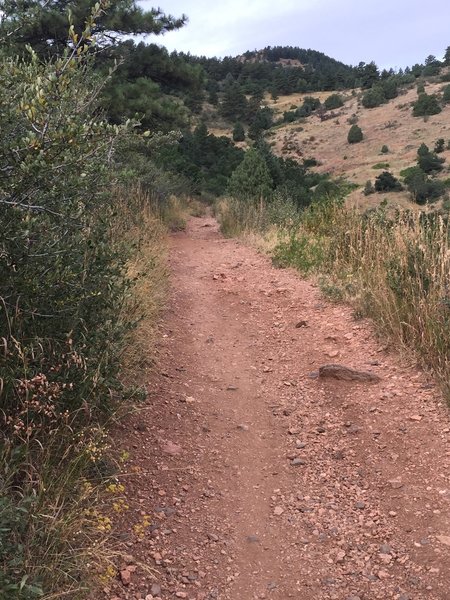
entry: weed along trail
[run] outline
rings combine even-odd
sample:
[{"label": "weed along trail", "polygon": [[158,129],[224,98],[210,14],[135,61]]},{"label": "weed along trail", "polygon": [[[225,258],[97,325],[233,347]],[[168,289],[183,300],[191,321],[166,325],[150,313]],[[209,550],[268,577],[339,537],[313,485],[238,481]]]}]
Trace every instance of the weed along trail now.
[{"label": "weed along trail", "polygon": [[[324,301],[318,290],[291,271],[274,269],[268,259],[236,241],[223,239],[213,218],[191,218],[186,232],[174,234],[171,244],[171,297],[162,332],[159,372],[148,382],[148,402],[119,429],[117,443],[130,453],[128,472],[124,480],[128,508],[120,537],[122,552],[119,577],[105,587],[105,597],[111,600],[145,599],[234,600],[273,599],[322,600],[442,600],[450,598],[450,418],[436,388],[424,373],[403,364],[398,356],[375,337],[369,322],[353,319],[350,309]],[[347,368],[325,367],[333,363]]]}]

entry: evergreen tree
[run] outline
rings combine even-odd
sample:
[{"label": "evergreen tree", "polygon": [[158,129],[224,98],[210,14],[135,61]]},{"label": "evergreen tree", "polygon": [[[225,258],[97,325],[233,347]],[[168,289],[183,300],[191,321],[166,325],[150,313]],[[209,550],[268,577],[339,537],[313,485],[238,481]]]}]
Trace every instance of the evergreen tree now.
[{"label": "evergreen tree", "polygon": [[352,144],[361,142],[363,139],[363,133],[361,129],[358,125],[354,124],[355,125],[352,125],[348,133],[348,143]]},{"label": "evergreen tree", "polygon": [[414,103],[413,108],[413,117],[432,115],[440,113],[442,109],[439,105],[438,99],[436,95],[430,95],[423,93],[419,95],[418,100]]},{"label": "evergreen tree", "polygon": [[418,165],[421,170],[425,173],[430,173],[442,170],[443,166],[442,165],[445,159],[439,158],[435,152],[431,152],[426,144],[422,143],[417,152],[418,158]]},{"label": "evergreen tree", "polygon": [[371,88],[374,84],[378,82],[380,77],[377,65],[373,61],[369,64],[361,63],[359,64],[358,69],[359,78],[363,89],[367,89]]},{"label": "evergreen tree", "polygon": [[229,194],[236,198],[246,200],[252,200],[269,199],[272,193],[273,183],[269,170],[265,161],[260,152],[256,148],[251,148],[245,154],[244,159],[232,174],[229,186]]},{"label": "evergreen tree", "polygon": [[[3,13],[2,28],[17,46],[23,48],[27,43],[40,53],[56,53],[73,44],[73,37],[68,35],[69,26],[68,9],[70,8],[70,20],[75,36],[85,30],[85,18],[89,15],[93,4],[92,0],[75,0],[69,3],[65,0],[50,0],[46,3],[39,0],[28,0],[22,3],[15,0],[3,0],[1,7]],[[180,28],[186,23],[186,17],[175,18],[165,14],[158,8],[142,9],[135,0],[99,0],[100,9],[104,9],[92,25],[89,34],[100,38],[102,46],[116,44],[122,36],[132,34],[137,35],[160,34]]]},{"label": "evergreen tree", "polygon": [[228,77],[227,78],[224,86],[222,100],[220,104],[220,114],[224,117],[230,119],[244,119],[247,111],[247,101],[245,96],[239,83],[234,80],[232,76]]},{"label": "evergreen tree", "polygon": [[434,55],[429,55],[425,61],[425,65],[423,71],[423,75],[427,77],[430,76],[438,75],[440,71],[441,67],[441,63],[438,61]]},{"label": "evergreen tree", "polygon": [[435,142],[434,152],[438,154],[443,152],[445,148],[445,140],[444,138],[440,138]]},{"label": "evergreen tree", "polygon": [[233,135],[233,140],[236,142],[240,142],[245,141],[245,131],[243,126],[241,122],[237,122],[234,127],[232,137]]}]

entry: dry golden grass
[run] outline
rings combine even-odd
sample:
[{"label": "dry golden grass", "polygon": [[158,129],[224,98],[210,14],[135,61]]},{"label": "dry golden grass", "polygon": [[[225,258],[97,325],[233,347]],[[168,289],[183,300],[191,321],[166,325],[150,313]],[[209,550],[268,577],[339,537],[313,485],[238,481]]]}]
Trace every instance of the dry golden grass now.
[{"label": "dry golden grass", "polygon": [[[138,323],[128,338],[123,357],[123,378],[125,382],[141,382],[146,371],[154,364],[156,335],[158,330],[158,317],[165,302],[167,290],[167,257],[166,226],[161,217],[155,210],[152,199],[137,186],[131,193],[134,199],[123,207],[120,221],[120,225],[126,233],[126,240],[134,246],[128,265],[128,276],[134,284],[124,310],[128,318],[132,317]],[[185,224],[184,213],[181,204],[174,197],[165,209],[165,215],[169,220],[169,227],[175,223],[178,228]]]},{"label": "dry golden grass", "polygon": [[357,314],[371,317],[382,332],[421,363],[434,371],[450,395],[450,224],[436,214],[426,218],[418,213],[403,212],[392,221],[384,210],[377,211],[367,218],[358,211],[331,202],[314,204],[301,215],[301,219],[290,226],[277,227],[270,224],[271,208],[262,206],[252,209],[247,206],[239,207],[236,200],[224,200],[218,207],[219,218],[229,234],[238,235],[248,243],[273,256],[278,264],[296,268],[304,274],[320,278],[325,292],[335,299],[348,302],[354,307]]}]

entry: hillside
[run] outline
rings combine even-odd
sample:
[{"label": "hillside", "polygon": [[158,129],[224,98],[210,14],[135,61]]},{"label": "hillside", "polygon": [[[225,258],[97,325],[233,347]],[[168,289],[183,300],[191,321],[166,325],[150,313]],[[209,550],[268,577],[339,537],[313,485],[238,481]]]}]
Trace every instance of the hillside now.
[{"label": "hillside", "polygon": [[[411,105],[417,98],[416,88],[412,87],[388,103],[372,109],[364,109],[358,100],[358,95],[354,96],[350,93],[345,93],[345,105],[336,111],[336,118],[322,121],[318,115],[313,115],[300,123],[287,124],[273,129],[268,134],[278,154],[295,158],[304,158],[315,157],[321,164],[315,169],[322,173],[329,173],[334,177],[343,177],[363,187],[367,180],[373,180],[381,172],[375,166],[385,163],[385,168],[399,178],[402,170],[415,164],[417,157],[417,150],[422,142],[433,148],[437,139],[445,137],[446,143],[450,138],[450,106],[446,106],[441,113],[424,118],[413,117]],[[374,205],[387,196],[390,201],[401,206],[412,207],[408,191],[385,194],[375,194],[368,197],[364,196],[361,187],[350,195],[351,202],[365,207]],[[355,115],[358,119],[358,124],[364,132],[364,140],[358,144],[348,144],[347,137],[349,126],[348,119]],[[301,104],[305,94],[294,97],[282,97],[275,103],[270,101],[269,105],[280,115],[293,104]],[[440,92],[444,84],[434,83],[427,86],[427,93],[432,94]],[[446,149],[441,155],[449,163],[450,151]],[[383,145],[388,145],[389,154],[380,154]],[[322,103],[329,93],[317,93]],[[440,176],[445,178],[445,173]]]},{"label": "hillside", "polygon": [[[301,160],[315,158],[319,164],[312,169],[323,174],[328,173],[333,177],[344,178],[361,187],[349,194],[349,203],[364,208],[375,206],[386,197],[393,206],[413,208],[408,190],[392,193],[387,193],[364,196],[363,187],[367,180],[373,180],[384,169],[399,177],[402,170],[416,164],[418,148],[422,142],[432,149],[439,138],[444,138],[446,143],[450,140],[450,105],[444,106],[441,113],[423,118],[414,117],[411,106],[417,99],[416,85],[401,90],[399,96],[380,106],[368,109],[361,105],[361,89],[339,92],[344,101],[344,106],[332,112],[333,118],[321,119],[321,113],[313,114],[307,118],[299,119],[292,123],[277,123],[264,134],[276,155]],[[274,101],[268,94],[264,99],[264,104],[274,111],[274,123],[279,122],[285,112],[299,107],[310,94],[302,93],[281,96]],[[358,144],[348,144],[347,137],[350,126],[349,121],[355,117],[364,134],[364,140]],[[223,121],[211,125],[210,130],[214,135],[232,137],[232,129]],[[429,82],[425,89],[428,94],[439,94],[447,84],[440,82]],[[444,180],[448,175],[448,167],[450,160],[450,150],[446,148],[440,155],[445,161],[445,166],[439,177]],[[323,103],[333,92],[318,92],[313,95]],[[386,144],[390,151],[386,154],[381,154],[381,147]],[[239,144],[243,147],[248,146],[246,142]]]}]

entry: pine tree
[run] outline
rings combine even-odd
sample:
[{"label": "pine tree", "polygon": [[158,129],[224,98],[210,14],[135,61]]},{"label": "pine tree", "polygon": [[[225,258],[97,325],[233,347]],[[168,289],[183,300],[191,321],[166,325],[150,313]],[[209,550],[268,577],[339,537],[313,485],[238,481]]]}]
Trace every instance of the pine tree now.
[{"label": "pine tree", "polygon": [[229,189],[229,193],[236,198],[246,200],[252,200],[269,199],[272,193],[273,183],[270,172],[264,159],[259,151],[254,148],[252,148],[247,151],[243,160],[233,173],[230,180]]},{"label": "pine tree", "polygon": [[[74,33],[78,34],[84,30],[86,17],[90,14],[93,0],[75,0],[69,3],[65,0],[52,0],[45,2],[38,0],[29,0],[25,2],[17,2],[17,0],[3,0],[1,8],[3,14],[1,23],[3,31],[10,34],[9,37],[16,46],[24,48],[25,44],[29,44],[38,52],[48,54],[59,52],[64,48],[71,45],[72,41],[68,36],[69,24],[68,10],[70,6],[70,22],[73,26]],[[99,0],[101,12],[91,29],[91,35],[102,38],[102,46],[116,44],[122,36],[131,34],[138,35],[159,34],[178,29],[185,24],[187,17],[183,15],[179,18],[175,18],[162,12],[160,8],[142,9],[135,0]]]},{"label": "pine tree", "polygon": [[350,129],[348,133],[348,143],[352,144],[361,142],[363,139],[363,133],[361,129],[358,125],[354,124]]},{"label": "pine tree", "polygon": [[245,131],[243,126],[241,122],[237,122],[234,127],[233,132],[233,140],[236,142],[240,142],[245,141]]}]

